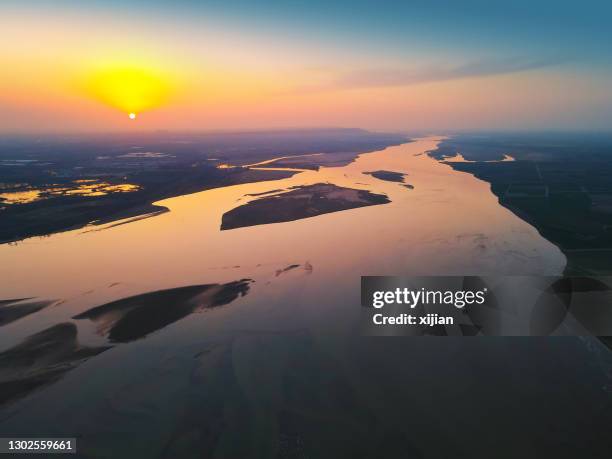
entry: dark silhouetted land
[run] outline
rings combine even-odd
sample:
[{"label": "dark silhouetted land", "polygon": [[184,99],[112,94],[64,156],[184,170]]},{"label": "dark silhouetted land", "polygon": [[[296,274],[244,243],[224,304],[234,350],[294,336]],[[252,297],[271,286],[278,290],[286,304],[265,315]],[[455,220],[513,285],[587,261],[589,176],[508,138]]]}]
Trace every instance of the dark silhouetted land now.
[{"label": "dark silhouetted land", "polygon": [[218,307],[230,303],[240,296],[246,295],[249,289],[250,280],[244,279],[226,284],[211,284],[190,286],[150,292],[122,299],[96,307],[75,316],[74,319],[88,319],[96,323],[99,333],[105,335],[112,342],[126,342],[142,338],[175,322],[198,310]]},{"label": "dark silhouetted land", "polygon": [[108,349],[108,347],[85,347],[78,344],[77,337],[77,328],[73,323],[67,322],[55,325],[31,336],[19,344],[5,351],[0,354],[0,405],[10,402],[25,396],[37,389],[55,382],[65,374],[86,360]]},{"label": "dark silhouetted land", "polygon": [[404,181],[405,174],[397,172],[382,170],[378,170],[380,171],[366,172],[366,173],[376,178],[381,180],[400,183]]},{"label": "dark silhouetted land", "polygon": [[333,212],[374,205],[389,203],[387,196],[363,190],[341,187],[331,184],[320,183],[312,185],[293,188],[289,191],[260,198],[226,212],[222,218],[221,229],[224,230],[264,224],[286,222]]},{"label": "dark silhouetted land", "polygon": [[[172,133],[168,132],[40,137],[36,136],[0,137],[0,243],[77,228],[90,224],[102,224],[121,219],[156,215],[168,209],[151,204],[163,199],[229,185],[286,178],[297,172],[289,170],[266,170],[265,167],[273,168],[316,169],[320,166],[341,165],[349,163],[359,154],[407,142],[405,135],[373,133],[357,129],[313,129],[232,133]],[[256,169],[246,166],[275,158],[287,158]]]},{"label": "dark silhouetted land", "polygon": [[[500,203],[537,228],[542,235],[561,249],[568,259],[566,274],[612,274],[612,135],[598,134],[555,134],[517,134],[459,135],[443,142],[436,151],[429,153],[437,159],[444,160],[459,153],[469,162],[448,162],[454,169],[470,173],[490,183],[492,192],[498,197]],[[516,161],[500,161],[508,154]]]}]

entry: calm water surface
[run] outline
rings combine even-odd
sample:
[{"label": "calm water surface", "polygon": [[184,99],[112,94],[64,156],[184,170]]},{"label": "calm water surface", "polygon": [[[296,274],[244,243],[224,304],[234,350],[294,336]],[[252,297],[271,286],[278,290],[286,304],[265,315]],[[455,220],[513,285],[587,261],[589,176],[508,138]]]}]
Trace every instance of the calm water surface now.
[{"label": "calm water surface", "polygon": [[[82,364],[55,383],[0,411],[0,431],[16,436],[33,434],[79,436],[85,457],[371,457],[384,451],[387,457],[424,454],[461,456],[489,451],[500,442],[508,442],[507,457],[547,452],[550,447],[536,434],[544,427],[569,437],[578,411],[602,417],[599,402],[610,395],[610,358],[598,345],[576,339],[553,340],[388,338],[363,338],[357,334],[360,275],[497,274],[561,274],[566,263],[563,254],[529,225],[499,205],[488,184],[430,158],[424,153],[435,148],[440,139],[432,137],[360,156],[348,166],[301,172],[288,179],[220,188],[157,202],[171,212],[124,225],[88,228],[0,246],[0,298],[35,297],[58,300],[53,306],[1,328],[0,349],[7,349],[32,334],[62,321],[76,323],[79,343],[104,346],[108,340],[92,321],[71,318],[93,307],[136,294],[173,287],[254,279],[249,292],[227,305],[191,315],[139,340],[120,344]],[[222,214],[255,198],[247,195],[324,182],[386,194],[393,202],[284,223],[220,231]],[[363,173],[378,170],[403,172],[414,190]]]}]

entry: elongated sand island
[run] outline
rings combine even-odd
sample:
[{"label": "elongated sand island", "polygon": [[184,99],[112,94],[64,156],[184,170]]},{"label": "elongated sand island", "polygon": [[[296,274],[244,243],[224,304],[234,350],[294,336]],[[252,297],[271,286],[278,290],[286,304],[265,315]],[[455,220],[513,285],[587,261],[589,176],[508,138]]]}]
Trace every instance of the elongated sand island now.
[{"label": "elongated sand island", "polygon": [[369,191],[343,187],[327,183],[320,183],[312,185],[293,187],[287,192],[267,195],[225,213],[222,218],[221,230],[225,230],[250,226],[291,221],[344,210],[389,203],[390,201],[386,195],[373,193]]}]

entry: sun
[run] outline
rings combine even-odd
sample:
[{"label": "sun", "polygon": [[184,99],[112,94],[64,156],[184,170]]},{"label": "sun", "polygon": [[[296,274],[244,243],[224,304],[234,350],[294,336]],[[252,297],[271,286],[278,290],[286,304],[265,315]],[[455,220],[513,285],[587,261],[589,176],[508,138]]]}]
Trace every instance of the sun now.
[{"label": "sun", "polygon": [[146,68],[117,66],[93,71],[87,80],[86,87],[89,94],[95,99],[105,104],[115,108],[128,115],[129,119],[135,120],[138,114],[161,106],[168,102],[171,90],[169,78],[160,72]]}]

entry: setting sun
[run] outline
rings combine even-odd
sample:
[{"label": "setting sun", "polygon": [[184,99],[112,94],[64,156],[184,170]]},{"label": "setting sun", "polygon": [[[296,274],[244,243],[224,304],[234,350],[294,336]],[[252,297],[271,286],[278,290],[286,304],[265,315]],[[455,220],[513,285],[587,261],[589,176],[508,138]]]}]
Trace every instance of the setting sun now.
[{"label": "setting sun", "polygon": [[88,92],[98,101],[127,113],[130,119],[134,120],[137,113],[162,106],[167,101],[170,91],[169,85],[163,77],[157,73],[150,70],[139,68],[120,68],[107,69],[97,72],[89,79]]},{"label": "setting sun", "polygon": [[217,457],[245,459],[423,457],[612,458],[612,26],[612,0],[394,0],[388,1],[0,0],[0,454],[65,454],[100,459]]}]

